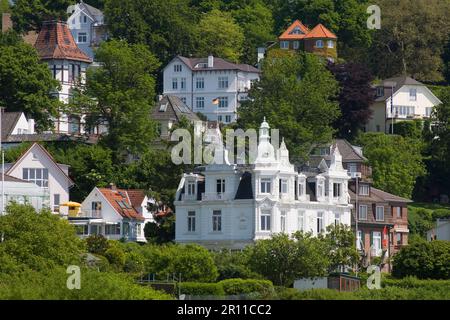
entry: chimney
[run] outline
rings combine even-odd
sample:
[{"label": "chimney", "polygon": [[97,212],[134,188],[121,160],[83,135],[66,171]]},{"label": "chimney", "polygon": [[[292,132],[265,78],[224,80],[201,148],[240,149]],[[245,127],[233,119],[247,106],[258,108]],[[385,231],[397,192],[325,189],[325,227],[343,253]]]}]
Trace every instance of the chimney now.
[{"label": "chimney", "polygon": [[35,120],[33,119],[28,119],[28,133],[30,134],[34,134],[35,132]]},{"label": "chimney", "polygon": [[116,185],[114,183],[110,183],[109,186],[110,189],[116,191],[117,189]]},{"label": "chimney", "polygon": [[214,59],[213,55],[209,55],[208,58],[208,68],[213,68],[214,66]]},{"label": "chimney", "polygon": [[3,33],[8,31],[8,30],[12,29],[13,24],[12,26],[11,14],[9,13],[2,13],[2,28],[1,30]]}]

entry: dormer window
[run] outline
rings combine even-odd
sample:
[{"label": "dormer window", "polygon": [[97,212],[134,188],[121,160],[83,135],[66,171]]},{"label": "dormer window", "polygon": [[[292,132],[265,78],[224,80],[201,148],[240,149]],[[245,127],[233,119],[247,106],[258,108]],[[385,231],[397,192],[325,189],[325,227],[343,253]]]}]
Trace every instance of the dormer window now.
[{"label": "dormer window", "polygon": [[364,196],[368,196],[369,194],[370,189],[369,185],[365,184],[361,185],[359,185],[359,195]]},{"label": "dormer window", "polygon": [[187,194],[190,195],[195,195],[196,191],[195,188],[196,190],[196,185],[195,181],[188,181],[187,186]]},{"label": "dormer window", "polygon": [[217,194],[221,194],[225,193],[225,180],[223,179],[217,179],[216,182],[216,190]]},{"label": "dormer window", "polygon": [[292,34],[303,34],[303,33],[300,28],[301,27],[296,27],[289,33]]},{"label": "dormer window", "polygon": [[182,65],[178,64],[175,64],[174,67],[174,72],[182,72]]}]

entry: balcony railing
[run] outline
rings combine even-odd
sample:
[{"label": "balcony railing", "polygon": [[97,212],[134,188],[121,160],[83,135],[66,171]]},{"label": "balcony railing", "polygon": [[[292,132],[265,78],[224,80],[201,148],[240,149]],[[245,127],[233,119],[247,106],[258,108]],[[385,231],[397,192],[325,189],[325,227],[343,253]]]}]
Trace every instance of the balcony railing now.
[{"label": "balcony railing", "polygon": [[181,198],[183,201],[188,200],[197,200],[197,195],[195,194],[182,194],[182,197]]},{"label": "balcony railing", "polygon": [[94,218],[101,219],[102,217],[102,210],[82,210],[84,211],[80,211],[75,217],[82,218]]},{"label": "balcony railing", "polygon": [[234,196],[230,193],[202,193],[202,200],[210,201],[225,200],[231,200],[233,197]]}]

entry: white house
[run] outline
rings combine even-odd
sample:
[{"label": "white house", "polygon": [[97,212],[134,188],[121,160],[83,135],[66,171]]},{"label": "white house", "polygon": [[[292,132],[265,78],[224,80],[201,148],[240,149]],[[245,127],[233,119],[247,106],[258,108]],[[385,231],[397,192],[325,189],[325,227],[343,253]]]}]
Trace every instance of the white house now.
[{"label": "white house", "polygon": [[371,119],[365,126],[365,130],[369,132],[381,132],[390,133],[392,124],[394,121],[394,134],[395,132],[395,123],[401,121],[417,119],[425,119],[429,118],[434,107],[442,103],[424,84],[406,76],[384,79],[381,84],[375,87],[376,93],[375,101],[370,107],[373,112]]},{"label": "white house", "polygon": [[69,216],[69,222],[76,226],[78,234],[83,237],[95,234],[100,234],[110,239],[118,240],[123,238],[129,241],[147,242],[144,235],[144,227],[145,223],[151,220],[150,214],[147,210],[147,198],[141,190],[132,190],[118,189],[113,185],[109,188],[99,188],[95,187],[82,203],[80,213],[75,216]]},{"label": "white house", "polygon": [[0,141],[5,141],[9,136],[13,135],[34,134],[35,132],[35,126],[34,119],[27,119],[23,112],[3,112],[1,116],[1,136],[2,140]]},{"label": "white house", "polygon": [[209,56],[206,58],[188,58],[177,55],[164,69],[163,78],[163,87],[164,95],[173,95],[178,97],[194,112],[200,112],[207,116],[208,120],[218,121],[226,123],[234,122],[236,119],[236,114],[241,102],[247,98],[248,91],[253,81],[258,80],[260,75],[260,70],[250,65],[244,64],[235,64],[220,58]]},{"label": "white house", "polygon": [[89,56],[91,60],[94,60],[94,54],[93,50],[99,46],[101,42],[107,40],[107,35],[103,12],[81,1],[82,2],[69,6],[67,10],[68,14],[70,15],[67,21],[69,27],[75,41],[80,49]]},{"label": "white house", "polygon": [[289,234],[301,230],[317,234],[324,231],[329,224],[342,224],[350,226],[351,205],[347,187],[347,183],[350,177],[342,166],[342,158],[337,147],[335,147],[330,161],[322,161],[318,167],[298,172],[289,160],[289,153],[283,140],[277,152],[270,142],[269,125],[264,121],[260,128],[259,141],[255,163],[245,166],[216,161],[224,148],[219,145],[216,149],[215,160],[213,164],[206,165],[202,171],[184,174],[177,189],[175,205],[176,217],[176,241],[180,243],[198,243],[210,248],[222,247],[239,249],[256,240],[267,238],[276,233],[284,232]]},{"label": "white house", "polygon": [[437,240],[443,240],[450,241],[450,218],[445,218],[447,219],[437,219],[436,224],[435,222],[435,227],[427,232],[427,239],[428,241]]},{"label": "white house", "polygon": [[5,174],[23,180],[32,182],[42,189],[47,199],[45,206],[49,207],[54,213],[59,213],[63,215],[67,215],[67,208],[62,208],[60,213],[59,204],[69,201],[69,188],[73,185],[73,181],[69,178],[68,173],[69,166],[56,163],[52,156],[39,143],[34,143],[29,149],[25,151],[19,159],[14,163],[9,163],[5,164]]},{"label": "white house", "polygon": [[[0,179],[0,190],[4,189],[5,201],[5,207],[12,202],[15,202],[21,204],[28,204],[34,207],[38,211],[44,208],[49,208],[49,194],[42,188],[31,182],[5,175],[4,178],[4,186],[1,184],[3,183]],[[0,195],[0,208],[4,208],[2,203],[3,199]]]}]

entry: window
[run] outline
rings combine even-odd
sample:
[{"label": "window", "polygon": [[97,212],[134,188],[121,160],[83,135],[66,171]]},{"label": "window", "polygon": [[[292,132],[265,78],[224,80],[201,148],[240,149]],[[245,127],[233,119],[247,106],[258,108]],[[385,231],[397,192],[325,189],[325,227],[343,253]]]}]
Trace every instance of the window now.
[{"label": "window", "polygon": [[403,208],[399,207],[394,208],[396,209],[396,217],[398,218],[402,218],[402,209]]},{"label": "window", "polygon": [[282,233],[286,232],[286,213],[285,211],[281,211],[280,220],[280,229]]},{"label": "window", "polygon": [[195,232],[196,224],[196,215],[195,211],[189,211],[188,214],[188,232]]},{"label": "window", "polygon": [[223,179],[217,179],[216,182],[216,190],[218,194],[222,194],[225,193],[225,180]]},{"label": "window", "polygon": [[228,77],[219,77],[218,80],[218,85],[219,89],[224,89],[228,88],[229,84],[228,81]]},{"label": "window", "polygon": [[91,224],[90,227],[90,234],[93,235],[97,235],[101,233],[101,226],[93,224]]},{"label": "window", "polygon": [[174,72],[182,72],[182,65],[176,64],[174,66]]},{"label": "window", "polygon": [[68,119],[69,123],[69,127],[68,129],[70,134],[79,134],[80,132],[81,127],[80,124],[80,118],[77,116],[70,115]]},{"label": "window", "polygon": [[317,215],[317,230],[316,230],[318,234],[322,232],[323,230],[323,212],[318,212]]},{"label": "window", "polygon": [[121,234],[120,229],[120,223],[116,223],[118,224],[109,224],[105,225],[105,235],[119,235]]},{"label": "window", "polygon": [[317,40],[316,43],[316,48],[323,48],[324,45],[323,40]]},{"label": "window", "polygon": [[231,121],[231,116],[230,115],[226,115],[225,117],[225,121],[226,123],[230,123]]},{"label": "window", "polygon": [[361,230],[358,230],[357,235],[357,239],[356,246],[358,250],[362,250],[363,245],[363,241],[362,232]]},{"label": "window", "polygon": [[293,44],[293,49],[299,49],[299,41],[294,41]]},{"label": "window", "polygon": [[287,194],[288,192],[288,181],[285,179],[280,179],[280,193]]},{"label": "window", "polygon": [[123,235],[124,237],[128,237],[130,230],[130,228],[129,223],[125,222],[123,224]]},{"label": "window", "polygon": [[417,89],[410,89],[409,92],[410,101],[417,101]]},{"label": "window", "polygon": [[298,211],[298,230],[304,231],[302,230],[304,230],[304,226],[305,212],[303,211]]},{"label": "window", "polygon": [[334,219],[335,225],[336,227],[340,225],[340,213],[335,213],[334,215]]},{"label": "window", "polygon": [[382,206],[377,206],[376,209],[376,221],[384,221],[384,207]]},{"label": "window", "polygon": [[394,112],[396,115],[405,116],[410,116],[415,114],[415,107],[413,106],[395,106],[394,108]]},{"label": "window", "polygon": [[426,113],[426,117],[431,117],[432,111],[433,111],[433,107],[426,107],[425,109]]},{"label": "window", "polygon": [[367,205],[359,205],[359,212],[358,219],[361,220],[367,220],[367,209],[368,209]]},{"label": "window", "polygon": [[349,163],[347,166],[347,168],[348,172],[353,173],[357,172],[357,164],[355,163]]},{"label": "window", "polygon": [[298,194],[299,196],[303,196],[305,191],[305,187],[303,182],[300,182],[298,185]]},{"label": "window", "polygon": [[222,122],[223,117],[221,116],[223,115],[218,115],[218,121],[221,122]]},{"label": "window", "polygon": [[180,81],[180,89],[182,90],[186,90],[186,78],[181,78]]},{"label": "window", "polygon": [[322,197],[323,195],[324,188],[323,185],[323,181],[318,181],[317,184],[317,195],[318,197]]},{"label": "window", "polygon": [[287,41],[281,41],[280,44],[280,48],[283,49],[289,49],[289,42]]},{"label": "window", "polygon": [[369,194],[369,185],[368,185],[362,184],[364,185],[359,185],[359,195],[366,196],[370,195]]},{"label": "window", "polygon": [[327,43],[328,48],[334,48],[334,41],[332,40],[328,40]]},{"label": "window", "polygon": [[396,241],[397,245],[401,245],[402,243],[402,233],[396,233]]},{"label": "window", "polygon": [[222,215],[220,210],[214,210],[213,213],[212,219],[212,223],[213,231],[216,232],[220,232],[222,229],[221,221]]},{"label": "window", "polygon": [[78,65],[74,64],[70,64],[69,67],[68,72],[69,70],[68,81],[70,82],[75,81],[79,78],[81,71],[81,67]]},{"label": "window", "polygon": [[87,33],[83,32],[79,32],[81,33],[78,33],[78,39],[77,39],[78,41],[77,42],[81,44],[86,43],[87,43]]},{"label": "window", "polygon": [[228,106],[228,97],[219,97],[219,103],[218,107],[221,108],[227,108]]},{"label": "window", "polygon": [[93,201],[91,204],[91,208],[92,212],[91,213],[91,217],[99,217],[101,216],[102,204],[100,201]]},{"label": "window", "polygon": [[89,234],[88,225],[75,225],[76,234],[79,235],[87,235]]},{"label": "window", "polygon": [[87,23],[87,16],[85,15],[81,16],[83,17],[83,23]]},{"label": "window", "polygon": [[173,78],[172,81],[172,88],[173,90],[177,90],[178,88],[178,82],[177,78]]},{"label": "window", "polygon": [[33,182],[40,187],[48,188],[48,169],[46,168],[23,168],[23,180]]},{"label": "window", "polygon": [[265,193],[266,194],[271,193],[271,179],[263,178],[265,179],[261,179],[261,193]]},{"label": "window", "polygon": [[196,184],[195,181],[189,181],[187,185],[187,191],[188,195],[195,195],[195,188]]},{"label": "window", "polygon": [[341,184],[337,183],[333,183],[333,197],[337,198],[341,196]]},{"label": "window", "polygon": [[204,89],[204,79],[203,77],[200,77],[196,78],[196,89]]},{"label": "window", "polygon": [[185,105],[186,103],[186,97],[181,97],[180,99]]},{"label": "window", "polygon": [[382,86],[376,88],[376,95],[377,97],[381,97],[384,96],[384,87],[380,87]]},{"label": "window", "polygon": [[268,210],[262,210],[261,213],[261,223],[260,228],[261,226],[261,231],[270,231],[271,229],[271,212]]},{"label": "window", "polygon": [[205,101],[204,97],[196,97],[196,108],[199,109],[204,109]]},{"label": "window", "polygon": [[374,252],[377,256],[381,254],[381,232],[380,232],[377,231],[372,233],[372,245],[375,252]]},{"label": "window", "polygon": [[59,212],[60,198],[60,194],[54,194],[53,201],[54,199],[53,204],[53,212]]}]

